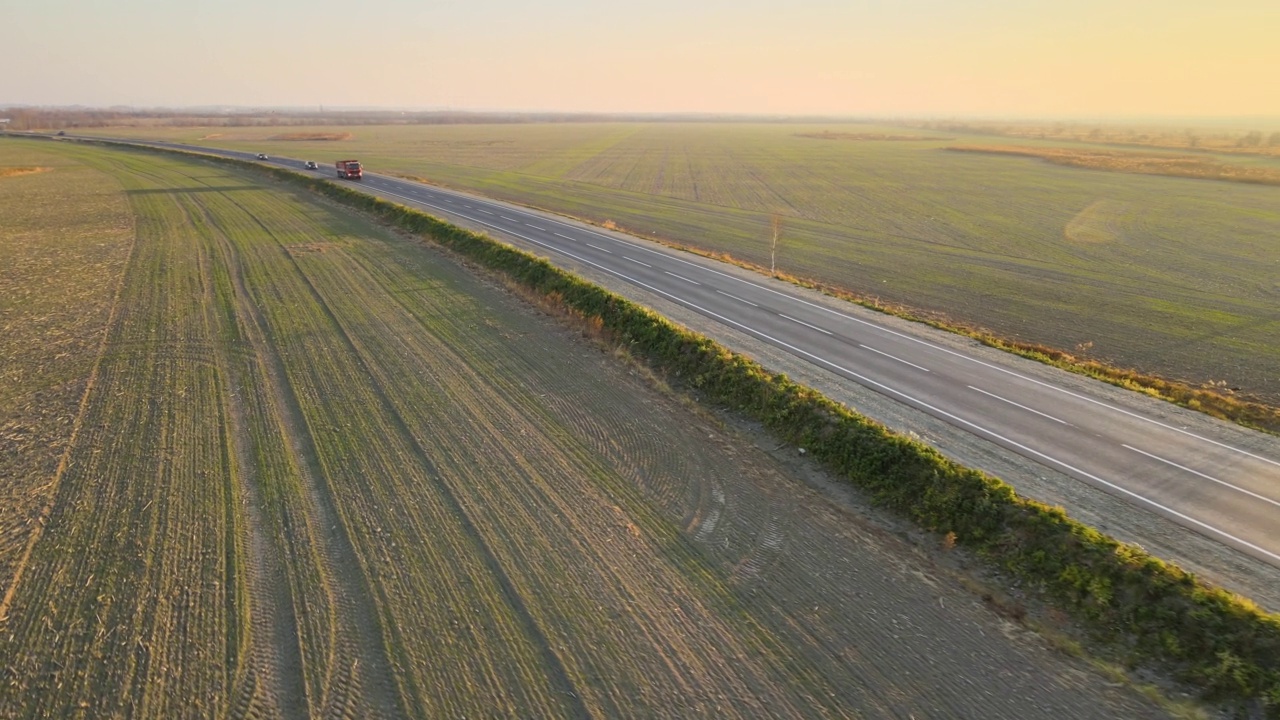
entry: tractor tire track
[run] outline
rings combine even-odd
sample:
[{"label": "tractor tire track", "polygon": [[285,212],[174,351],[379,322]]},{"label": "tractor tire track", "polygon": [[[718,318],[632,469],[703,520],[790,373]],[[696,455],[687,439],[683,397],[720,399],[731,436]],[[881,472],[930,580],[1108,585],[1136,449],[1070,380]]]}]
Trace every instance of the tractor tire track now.
[{"label": "tractor tire track", "polygon": [[[374,595],[320,465],[314,440],[282,359],[269,342],[268,324],[255,306],[240,267],[232,275],[240,308],[244,312],[246,336],[267,379],[272,402],[277,412],[283,433],[297,465],[303,497],[303,522],[308,526],[335,617],[332,624],[333,637],[323,695],[315,699],[314,716],[325,718],[393,718],[407,715],[392,682],[393,675]],[[248,209],[230,199],[268,236],[276,235]],[[295,263],[295,271],[306,280]]]},{"label": "tractor tire track", "polygon": [[336,330],[341,341],[356,360],[384,412],[413,454],[416,462],[434,482],[439,495],[479,554],[482,564],[497,582],[505,601],[518,617],[523,629],[541,655],[543,666],[559,694],[563,696],[569,718],[588,718],[593,717],[575,687],[563,663],[499,560],[477,526],[475,520],[436,467],[391,398],[379,376],[370,366],[370,353],[355,341],[309,276],[293,261],[314,298]]},{"label": "tractor tire track", "polygon": [[[263,481],[249,451],[254,445],[249,427],[251,411],[243,395],[260,393],[261,381],[256,354],[247,358],[229,356],[227,344],[217,344],[214,354],[220,376],[224,378],[224,414],[226,418],[234,500],[241,517],[235,528],[242,536],[241,550],[247,594],[250,632],[247,671],[233,680],[230,700],[234,718],[281,718],[287,720],[309,717],[295,607],[289,584],[278,582],[287,574],[279,543],[265,515],[266,502],[260,485]],[[231,286],[219,288],[211,268],[202,268],[206,300],[206,321],[214,338],[231,330],[250,339],[251,304],[246,303],[241,270],[235,250],[206,206],[202,203],[196,208],[188,208],[188,215],[197,210],[201,213],[191,224],[203,229],[208,245],[200,260],[221,264]],[[214,308],[228,302],[234,315],[220,320]],[[235,328],[219,327],[234,322]]]}]

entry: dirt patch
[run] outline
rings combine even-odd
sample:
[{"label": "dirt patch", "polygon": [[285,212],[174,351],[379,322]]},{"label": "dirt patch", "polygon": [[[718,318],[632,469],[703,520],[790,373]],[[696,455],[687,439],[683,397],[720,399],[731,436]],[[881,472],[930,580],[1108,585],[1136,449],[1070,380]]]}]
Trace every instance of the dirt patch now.
[{"label": "dirt patch", "polygon": [[346,132],[336,133],[314,132],[300,132],[296,133],[288,133],[271,136],[266,140],[281,141],[342,141],[351,139],[353,137],[352,133]]},{"label": "dirt patch", "polygon": [[0,178],[11,177],[34,174],[51,171],[51,167],[0,167]]}]

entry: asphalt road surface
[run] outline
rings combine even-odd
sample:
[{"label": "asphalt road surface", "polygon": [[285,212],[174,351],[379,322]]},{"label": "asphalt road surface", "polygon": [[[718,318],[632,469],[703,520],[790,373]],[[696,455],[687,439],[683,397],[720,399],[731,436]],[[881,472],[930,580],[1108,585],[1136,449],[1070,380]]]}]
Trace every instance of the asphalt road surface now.
[{"label": "asphalt road surface", "polygon": [[[1188,528],[1280,568],[1280,442],[1259,442],[1245,449],[1202,432],[1192,432],[1079,391],[1060,387],[1017,371],[839,311],[728,272],[718,262],[597,230],[582,224],[455,191],[369,173],[362,182],[338,180],[331,164],[306,172],[301,160],[273,157],[265,162],[343,182],[430,212],[464,219],[549,258],[588,265],[756,338],[1033,461],[1103,489],[1126,502],[1154,511]],[[168,143],[149,144],[253,160],[256,154]]]}]

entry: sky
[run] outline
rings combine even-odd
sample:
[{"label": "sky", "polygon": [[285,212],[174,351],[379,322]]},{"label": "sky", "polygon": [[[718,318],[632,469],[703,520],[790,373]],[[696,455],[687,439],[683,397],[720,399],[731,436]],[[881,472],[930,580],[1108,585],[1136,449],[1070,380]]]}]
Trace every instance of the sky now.
[{"label": "sky", "polygon": [[651,0],[625,3],[603,0],[0,0],[7,40],[0,73],[0,105],[393,107],[430,109],[619,112],[679,112],[903,116],[1149,117],[1280,116],[1280,0]]}]

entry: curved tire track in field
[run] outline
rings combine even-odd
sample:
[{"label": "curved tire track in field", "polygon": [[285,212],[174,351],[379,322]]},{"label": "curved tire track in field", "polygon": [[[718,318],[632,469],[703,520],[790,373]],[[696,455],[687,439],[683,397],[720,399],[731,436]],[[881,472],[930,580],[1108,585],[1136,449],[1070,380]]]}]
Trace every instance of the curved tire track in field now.
[{"label": "curved tire track in field", "polygon": [[[697,533],[705,521],[731,511],[737,497],[725,496],[723,466],[711,462],[703,446],[716,435],[699,422],[676,437],[651,423],[638,421],[633,407],[604,398],[575,382],[560,380],[582,374],[589,375],[617,372],[617,362],[589,346],[578,349],[574,356],[556,355],[554,368],[545,365],[547,358],[535,353],[524,353],[522,342],[503,349],[518,356],[529,365],[518,372],[488,374],[484,381],[515,396],[525,393],[524,376],[537,376],[544,387],[554,383],[554,390],[538,398],[545,426],[561,425],[613,469],[643,491],[646,498],[677,518],[690,534]],[[711,522],[700,539],[718,542],[723,539],[723,531],[716,531],[717,522]],[[638,388],[647,384],[636,377]],[[659,392],[647,387],[642,392]]]},{"label": "curved tire track in field", "polygon": [[214,309],[218,306],[220,293],[208,268],[202,273],[206,284],[206,318],[212,329],[233,330],[247,339],[253,352],[249,357],[229,358],[226,344],[216,345],[216,362],[226,385],[224,392],[230,461],[234,480],[234,495],[243,520],[236,525],[244,540],[241,552],[247,586],[250,633],[246,672],[233,679],[230,701],[233,718],[308,718],[308,704],[293,596],[288,583],[279,582],[288,573],[278,540],[264,512],[266,505],[261,486],[263,480],[249,450],[253,448],[244,394],[261,392],[259,374],[263,347],[251,304],[247,301],[238,255],[207,207],[200,205],[202,222],[210,227],[208,253],[212,262],[222,264],[231,284],[222,300],[233,307],[235,328],[221,328]]},{"label": "curved tire track in field", "polygon": [[[992,637],[991,612],[916,553],[898,536],[849,517],[795,478],[782,476],[767,450],[776,440],[754,448],[736,433],[689,416],[679,432],[665,432],[666,447],[655,448],[649,438],[669,414],[657,411],[676,402],[644,400],[644,393],[593,396],[575,378],[596,376],[592,353],[603,363],[614,363],[597,351],[554,356],[561,371],[552,374],[525,338],[517,336],[510,345],[525,363],[501,373],[484,373],[485,382],[528,392],[528,385],[511,378],[537,378],[538,403],[549,420],[539,426],[561,425],[626,476],[649,475],[635,485],[681,527],[689,541],[704,550],[741,604],[734,607],[756,619],[784,643],[766,651],[798,660],[786,663],[788,675],[811,663],[815,670],[809,677],[812,699],[825,699],[824,684],[846,713],[864,712],[869,716],[924,717],[944,707],[966,717],[1148,717],[1158,715],[1123,698],[1089,707],[1071,706],[1089,693],[1072,694],[1088,685],[1083,671],[1064,671],[1055,659],[1033,649],[1038,641],[1015,633],[1008,639]],[[667,479],[654,476],[670,470],[651,463],[665,452],[692,456],[681,467],[695,471],[694,475]],[[691,491],[667,494],[693,504],[674,506],[651,495],[653,488],[675,486]],[[638,386],[644,383],[615,367],[604,374]],[[1000,678],[989,685],[1009,690],[991,697],[985,678]],[[713,530],[703,524],[720,508]],[[819,715],[812,705],[796,715]],[[774,453],[796,458],[795,449],[778,453]]]},{"label": "curved tire track in field", "polygon": [[[336,503],[318,463],[318,455],[301,406],[280,358],[266,339],[267,323],[254,306],[250,295],[238,292],[244,299],[241,306],[249,312],[247,324],[256,353],[269,380],[274,403],[300,474],[305,518],[326,579],[326,586],[336,617],[332,620],[333,643],[323,697],[316,699],[315,715],[326,718],[395,718],[407,714],[393,683],[393,674],[374,594]],[[251,211],[229,198],[268,236],[277,239],[274,232]],[[294,268],[332,321],[332,314],[302,271],[291,259]],[[239,277],[239,290],[244,290],[243,277]]]},{"label": "curved tire track in field", "polygon": [[[533,358],[519,349],[540,346],[510,333],[470,332],[467,320],[443,319],[473,311],[439,304],[412,308],[397,296],[390,302],[350,318],[354,331],[369,348],[370,363],[401,355],[400,367],[414,358],[430,358],[431,376],[418,381],[431,388],[412,398],[413,388],[391,399],[438,461],[454,491],[508,572],[581,690],[586,705],[602,716],[681,717],[708,715],[715,706],[720,717],[805,716],[841,715],[829,705],[829,692],[790,689],[782,678],[816,677],[814,671],[750,619],[727,618],[722,586],[647,504],[639,501],[627,478],[646,470],[623,445],[614,449],[625,462],[621,477],[543,404],[569,385],[569,406],[608,407],[631,393],[578,380],[595,375],[586,368],[603,358],[596,351],[586,350],[587,359],[532,350]],[[350,268],[333,292],[347,296],[378,281],[378,273]],[[629,428],[662,428],[616,416],[619,435],[630,437]],[[521,377],[553,392],[532,398]],[[724,661],[758,656],[788,659],[741,663]],[[680,447],[699,438],[696,433],[671,443]],[[432,422],[439,415],[450,418],[445,424]]]},{"label": "curved tire track in field", "polygon": [[[741,480],[725,470],[725,464],[706,451],[706,443],[717,443],[717,451],[732,455],[737,451],[724,444],[722,434],[699,422],[677,437],[656,430],[651,422],[638,421],[634,408],[597,396],[587,396],[574,383],[564,383],[543,399],[548,422],[571,428],[577,438],[642,491],[645,497],[678,521],[688,536],[700,544],[719,547],[719,553],[738,553],[737,562],[754,549],[755,529],[771,521],[771,510],[744,501]],[[491,383],[517,389],[506,377],[492,377]],[[540,377],[555,377],[548,369],[540,369]],[[602,357],[588,362],[611,362]]]},{"label": "curved tire track in field", "polygon": [[[687,452],[684,444],[674,444],[651,426],[635,422],[615,403],[601,402],[599,397],[585,397],[578,388],[562,388],[560,392],[550,393],[542,400],[549,409],[548,418],[572,428],[580,439],[622,472],[656,502],[668,510],[684,513],[686,524],[696,523],[696,517],[705,515],[710,509],[703,509],[711,499],[703,479],[709,474],[699,454]],[[504,376],[492,379],[494,385],[515,388]]]},{"label": "curved tire track in field", "polygon": [[414,459],[432,480],[441,498],[478,552],[484,566],[500,587],[504,600],[520,620],[521,626],[541,655],[546,672],[565,701],[571,717],[588,719],[592,716],[573,684],[562,662],[509,576],[477,527],[470,513],[444,479],[391,399],[383,383],[370,367],[368,353],[356,342],[309,277],[290,255],[292,262],[316,301],[334,327],[342,342],[359,364],[383,410],[414,455]]}]

